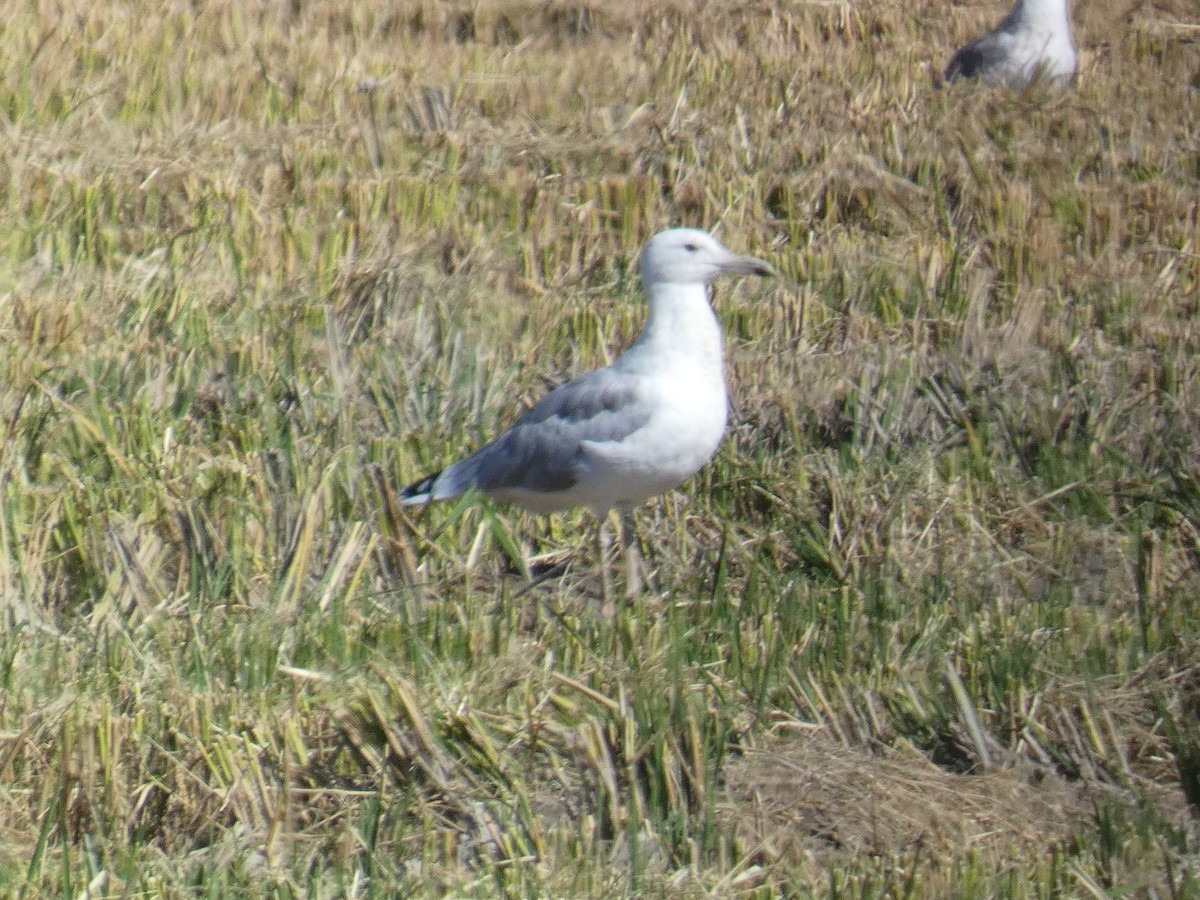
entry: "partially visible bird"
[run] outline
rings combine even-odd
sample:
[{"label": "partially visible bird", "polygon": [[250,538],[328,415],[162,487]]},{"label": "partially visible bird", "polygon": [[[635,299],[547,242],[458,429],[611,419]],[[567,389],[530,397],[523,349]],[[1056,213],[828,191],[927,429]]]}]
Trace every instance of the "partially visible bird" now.
[{"label": "partially visible bird", "polygon": [[1067,0],[1018,0],[1011,12],[996,28],[962,47],[952,57],[944,73],[945,80],[980,77],[990,85],[1001,85],[1021,90],[1039,78],[1062,85],[1073,83],[1077,70],[1077,55],[1072,42]]},{"label": "partially visible bird", "polygon": [[512,428],[470,456],[405,488],[401,502],[414,506],[451,499],[473,488],[487,497],[542,514],[584,505],[600,519],[600,539],[606,600],[611,590],[606,555],[610,543],[604,521],[613,508],[621,513],[627,594],[638,593],[638,559],[633,542],[632,509],[647,499],[671,490],[699,470],[714,454],[725,430],[728,406],[723,367],[722,334],[707,295],[707,284],[722,273],[773,276],[774,269],[761,259],[732,253],[705,231],[679,227],[659,233],[648,242],[639,259],[640,274],[649,305],[649,316],[639,339],[609,367],[598,369],[554,390],[520,417]]}]

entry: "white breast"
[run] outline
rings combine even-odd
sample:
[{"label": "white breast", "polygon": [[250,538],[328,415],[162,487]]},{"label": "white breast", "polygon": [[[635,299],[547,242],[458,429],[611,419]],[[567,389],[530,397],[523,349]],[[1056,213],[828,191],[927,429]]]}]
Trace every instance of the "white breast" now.
[{"label": "white breast", "polygon": [[681,374],[655,379],[652,389],[657,396],[655,413],[643,428],[619,442],[585,442],[585,454],[591,465],[589,473],[579,486],[582,492],[591,493],[590,488],[595,488],[595,496],[581,501],[590,507],[631,506],[676,487],[699,470],[712,458],[724,434],[727,418],[727,397],[723,380],[712,378],[710,373]]}]

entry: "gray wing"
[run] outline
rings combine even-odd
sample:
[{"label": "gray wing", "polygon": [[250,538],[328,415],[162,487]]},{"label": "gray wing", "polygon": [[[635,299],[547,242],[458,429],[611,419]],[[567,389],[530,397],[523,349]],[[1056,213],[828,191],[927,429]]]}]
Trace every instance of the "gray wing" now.
[{"label": "gray wing", "polygon": [[641,428],[650,418],[652,408],[639,391],[635,379],[608,369],[600,369],[554,390],[533,407],[506,433],[468,458],[445,470],[441,475],[437,493],[459,493],[473,486],[483,491],[525,490],[542,493],[553,493],[567,490],[576,484],[587,463],[583,448],[584,442],[621,440]]},{"label": "gray wing", "polygon": [[1000,29],[988,33],[965,45],[956,52],[945,69],[944,77],[947,82],[960,78],[984,77],[991,84],[996,77],[995,73],[1003,67],[1008,58],[1011,36],[1003,30],[1003,24]]}]

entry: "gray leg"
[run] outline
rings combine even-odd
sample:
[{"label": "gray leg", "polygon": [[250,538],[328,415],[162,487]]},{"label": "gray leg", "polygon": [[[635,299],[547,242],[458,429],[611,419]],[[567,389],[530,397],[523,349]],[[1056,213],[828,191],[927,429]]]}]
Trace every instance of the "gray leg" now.
[{"label": "gray leg", "polygon": [[634,600],[641,592],[641,560],[639,543],[632,510],[622,510],[620,514],[621,522],[621,546],[625,564],[626,574],[626,593],[627,599]]},{"label": "gray leg", "polygon": [[612,538],[608,526],[608,512],[598,516],[598,547],[599,563],[601,570],[602,596],[602,613],[610,615],[615,613],[615,605],[609,559],[611,550]]}]

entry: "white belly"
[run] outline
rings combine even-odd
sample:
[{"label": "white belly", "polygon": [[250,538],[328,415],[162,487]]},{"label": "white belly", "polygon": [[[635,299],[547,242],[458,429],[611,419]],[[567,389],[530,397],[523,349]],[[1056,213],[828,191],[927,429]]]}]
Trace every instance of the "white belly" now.
[{"label": "white belly", "polygon": [[712,458],[724,434],[727,416],[727,400],[724,384],[711,378],[692,377],[660,381],[655,387],[655,412],[641,428],[617,441],[583,441],[580,446],[584,462],[575,484],[565,490],[545,492],[516,488],[490,492],[496,498],[542,514],[584,505],[599,515],[612,508],[630,507],[675,488],[703,467]]},{"label": "white belly", "polygon": [[723,436],[727,418],[727,399],[723,383],[705,385],[702,381],[681,379],[659,386],[662,393],[659,409],[646,425],[623,440],[607,442],[584,442],[584,452],[591,466],[577,485],[584,504],[597,510],[613,506],[631,506],[673,489],[698,471],[712,458]]}]

